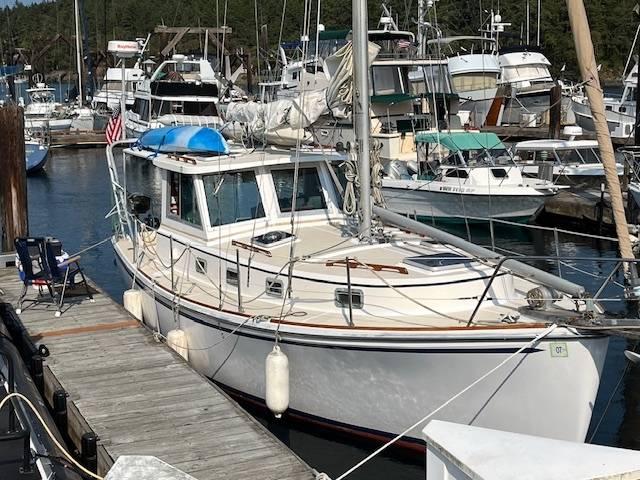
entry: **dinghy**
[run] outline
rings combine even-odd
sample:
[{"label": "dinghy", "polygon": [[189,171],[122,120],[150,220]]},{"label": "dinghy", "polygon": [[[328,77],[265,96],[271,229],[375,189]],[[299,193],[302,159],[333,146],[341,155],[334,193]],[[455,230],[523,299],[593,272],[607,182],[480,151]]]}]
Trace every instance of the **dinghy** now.
[{"label": "dinghy", "polygon": [[216,130],[210,128],[197,126],[173,126],[149,130],[142,135],[137,143],[139,147],[146,150],[150,150],[160,153],[184,153],[217,154],[228,154],[229,150],[226,142],[222,135]]}]

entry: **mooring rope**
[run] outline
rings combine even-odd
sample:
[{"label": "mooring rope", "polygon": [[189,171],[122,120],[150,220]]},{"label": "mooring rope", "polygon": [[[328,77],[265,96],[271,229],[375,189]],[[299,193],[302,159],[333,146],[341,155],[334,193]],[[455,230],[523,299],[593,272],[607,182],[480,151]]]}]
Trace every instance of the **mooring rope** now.
[{"label": "mooring rope", "polygon": [[556,324],[552,324],[532,340],[523,346],[500,363],[495,367],[487,372],[472,383],[450,398],[438,407],[406,429],[358,463],[336,478],[336,480],[342,480],[369,461],[417,427],[446,407],[455,400],[502,367],[515,357],[554,331],[559,326]]},{"label": "mooring rope", "polygon": [[0,403],[0,411],[4,407],[11,398],[19,398],[25,402],[33,412],[55,445],[71,463],[83,473],[88,476],[97,480],[104,480],[104,478],[94,473],[87,469],[75,460],[75,458],[60,444],[43,419],[40,414],[30,400],[20,393],[14,392],[6,396]]}]

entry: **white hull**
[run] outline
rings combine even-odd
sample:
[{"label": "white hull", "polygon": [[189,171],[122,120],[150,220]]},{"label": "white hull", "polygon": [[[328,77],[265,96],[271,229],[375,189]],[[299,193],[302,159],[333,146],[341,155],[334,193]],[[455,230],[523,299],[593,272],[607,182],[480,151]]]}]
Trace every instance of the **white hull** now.
[{"label": "white hull", "polygon": [[534,217],[543,206],[547,196],[541,194],[533,195],[517,195],[460,193],[467,188],[446,186],[441,189],[436,185],[440,182],[411,182],[388,180],[383,180],[383,194],[388,208],[394,212],[411,216],[416,216],[438,219],[462,219],[466,217],[510,219],[528,219]]},{"label": "white hull", "polygon": [[[541,332],[541,328],[424,331],[424,334],[319,328],[314,332],[283,324],[280,330],[280,345],[290,362],[290,411],[329,425],[378,438],[399,433],[494,367]],[[553,334],[454,402],[435,417],[456,422],[575,441],[584,440],[591,417],[608,343],[608,338],[583,336],[564,328],[558,328]],[[264,399],[264,361],[274,344],[275,325],[248,319],[243,315],[183,301],[175,316],[172,307],[173,293],[158,286],[153,287],[150,279],[139,271],[135,280],[144,291],[143,310],[145,322],[165,335],[169,330],[180,328],[186,333],[189,349],[189,360],[198,371],[217,382],[255,400]],[[115,252],[129,279],[133,276],[133,265],[116,245]],[[408,436],[415,443],[421,436],[417,429]]]},{"label": "white hull", "polygon": [[25,118],[25,129],[29,130],[31,129],[40,130],[61,131],[70,129],[73,122],[73,120],[69,118],[61,119],[33,119]]},{"label": "white hull", "polygon": [[[607,123],[611,136],[617,138],[630,139],[633,134],[635,121],[634,111],[630,114],[621,113],[607,109],[606,113]],[[588,131],[595,131],[595,128],[590,108],[588,104],[579,102],[572,100],[572,109],[578,126]]]}]

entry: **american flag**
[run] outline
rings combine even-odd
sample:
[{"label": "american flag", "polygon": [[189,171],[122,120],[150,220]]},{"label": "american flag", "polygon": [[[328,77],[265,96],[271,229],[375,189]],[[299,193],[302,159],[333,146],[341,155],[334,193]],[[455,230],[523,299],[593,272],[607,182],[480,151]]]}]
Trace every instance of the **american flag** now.
[{"label": "american flag", "polygon": [[404,39],[401,39],[397,41],[397,44],[398,48],[403,49],[407,49],[411,47],[412,46],[412,42],[408,40]]},{"label": "american flag", "polygon": [[120,115],[120,105],[117,105],[113,110],[113,112],[107,124],[105,134],[107,143],[110,145],[120,139],[122,132],[123,125],[122,124],[122,115]]}]

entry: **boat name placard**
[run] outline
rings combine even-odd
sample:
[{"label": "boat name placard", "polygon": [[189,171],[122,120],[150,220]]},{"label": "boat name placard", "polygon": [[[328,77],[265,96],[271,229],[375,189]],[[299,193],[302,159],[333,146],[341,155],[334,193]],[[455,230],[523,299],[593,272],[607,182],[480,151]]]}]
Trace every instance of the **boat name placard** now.
[{"label": "boat name placard", "polygon": [[568,348],[566,342],[552,342],[549,347],[551,355],[551,357],[560,357],[564,358],[568,357]]}]

